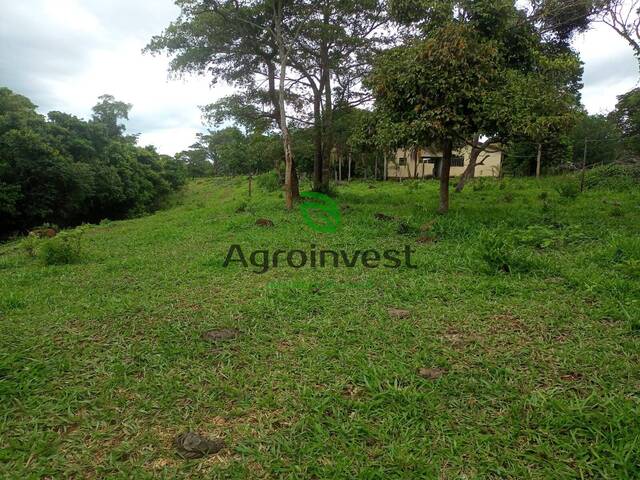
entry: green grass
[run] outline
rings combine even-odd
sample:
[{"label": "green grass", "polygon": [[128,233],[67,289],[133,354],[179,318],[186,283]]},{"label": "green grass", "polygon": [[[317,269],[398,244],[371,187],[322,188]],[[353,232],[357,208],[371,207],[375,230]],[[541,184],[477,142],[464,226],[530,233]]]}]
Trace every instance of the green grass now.
[{"label": "green grass", "polygon": [[[248,203],[245,180],[215,180],[192,182],[175,207],[144,218],[89,227],[84,235],[80,262],[47,266],[12,243],[0,248],[0,478],[225,478],[510,479],[640,478],[640,279],[640,192],[595,190],[569,198],[562,196],[561,179],[477,183],[453,198],[450,216],[436,216],[436,182],[339,186],[337,201],[346,208],[336,234],[313,233],[301,220],[300,211],[284,212],[282,194],[257,191]],[[260,276],[236,264],[223,269],[224,256],[234,242],[245,250],[331,248],[350,251],[412,247],[419,269],[276,268]],[[187,429],[227,440],[227,449],[202,460],[180,460],[171,441]],[[204,331],[235,327],[242,335],[214,347],[199,338]],[[432,221],[436,243],[417,244],[418,227]],[[441,368],[446,372],[438,379],[421,378],[420,368]],[[391,318],[389,308],[409,310],[408,318]],[[273,229],[254,226],[257,218],[273,219]],[[393,223],[375,220],[377,212],[400,218]],[[509,274],[499,267],[506,260],[512,267]]]}]

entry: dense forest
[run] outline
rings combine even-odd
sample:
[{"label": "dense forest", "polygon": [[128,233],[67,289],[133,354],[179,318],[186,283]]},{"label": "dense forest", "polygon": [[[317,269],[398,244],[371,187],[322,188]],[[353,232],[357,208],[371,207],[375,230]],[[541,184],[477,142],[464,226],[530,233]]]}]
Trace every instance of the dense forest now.
[{"label": "dense forest", "polygon": [[63,227],[88,222],[98,222],[105,218],[118,219],[139,215],[159,208],[168,195],[183,185],[187,177],[187,169],[183,163],[171,157],[158,154],[153,147],[138,148],[135,136],[125,135],[125,130],[120,121],[127,118],[131,105],[116,101],[112,96],[104,95],[93,109],[92,120],[86,121],[62,112],[50,112],[46,117],[38,113],[35,106],[29,99],[6,88],[0,88],[0,236],[18,232],[47,223]]}]

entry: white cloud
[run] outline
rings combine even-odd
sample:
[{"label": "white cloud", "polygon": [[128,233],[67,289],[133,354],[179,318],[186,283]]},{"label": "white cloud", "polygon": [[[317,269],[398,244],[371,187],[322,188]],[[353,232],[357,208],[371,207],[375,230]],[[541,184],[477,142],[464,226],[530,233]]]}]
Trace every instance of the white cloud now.
[{"label": "white cloud", "polygon": [[210,88],[208,79],[198,77],[170,81],[168,77],[168,58],[161,56],[142,55],[142,50],[153,35],[158,34],[180,13],[172,1],[92,0],[23,0],[2,7],[8,14],[0,17],[0,83],[32,99],[43,113],[56,109],[88,119],[98,96],[107,93],[134,105],[127,125],[129,133],[141,133],[140,144],[155,143],[161,153],[173,154],[194,143],[197,132],[204,130],[199,107],[229,93],[231,89],[223,85]]},{"label": "white cloud", "polygon": [[573,44],[579,52],[584,65],[584,76],[583,103],[591,114],[611,112],[617,102],[617,96],[627,92],[637,86],[639,75],[639,68],[638,63],[629,44],[607,25],[596,22],[589,31],[576,37]]}]

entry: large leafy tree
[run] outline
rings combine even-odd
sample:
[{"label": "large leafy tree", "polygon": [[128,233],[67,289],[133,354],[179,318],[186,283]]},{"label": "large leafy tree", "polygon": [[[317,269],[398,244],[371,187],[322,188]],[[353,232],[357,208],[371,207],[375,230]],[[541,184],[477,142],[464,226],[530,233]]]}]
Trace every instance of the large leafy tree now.
[{"label": "large leafy tree", "polygon": [[526,11],[518,8],[512,0],[457,1],[397,0],[392,4],[395,17],[406,27],[408,41],[405,45],[382,57],[372,81],[377,103],[384,116],[390,120],[386,123],[406,145],[423,145],[429,140],[440,145],[444,153],[440,209],[444,213],[448,208],[448,176],[450,147],[456,143],[472,145],[471,170],[475,165],[474,159],[495,140],[505,141],[514,136],[529,136],[537,138],[557,134],[562,128],[569,128],[577,101],[581,71],[577,57],[560,42],[549,42]]},{"label": "large leafy tree", "polygon": [[[388,21],[385,2],[378,0],[353,1],[271,0],[238,2],[233,1],[186,0],[179,2],[182,15],[159,36],[154,37],[148,47],[151,52],[165,51],[173,57],[171,68],[173,72],[211,75],[214,81],[225,80],[239,89],[237,93],[206,108],[207,117],[219,125],[221,119],[232,120],[241,125],[261,123],[267,120],[282,131],[285,162],[291,152],[286,139],[290,123],[297,131],[300,127],[312,125],[314,129],[314,189],[319,190],[326,188],[328,159],[334,146],[333,108],[336,103],[366,101],[366,93],[360,88],[360,81],[371,64],[369,58],[389,34],[382,28]],[[280,104],[283,99],[288,107],[282,109]],[[297,178],[293,168],[293,182]]]},{"label": "large leafy tree", "polygon": [[92,108],[93,114],[92,118],[94,122],[104,125],[110,137],[119,137],[125,130],[125,126],[119,121],[124,120],[128,120],[132,105],[127,103],[116,100],[112,95],[106,94],[99,97],[99,103]]},{"label": "large leafy tree", "polygon": [[[104,218],[120,218],[149,211],[158,207],[165,196],[184,183],[184,165],[170,158],[160,156],[152,148],[139,148],[119,129],[116,115],[115,123],[104,116],[88,122],[60,112],[51,112],[45,117],[37,113],[36,108],[29,100],[5,88],[0,88],[0,213],[0,234],[26,229],[46,222],[55,223],[62,226],[73,225],[86,221],[98,221]],[[97,112],[104,112],[105,100],[103,97],[97,107]],[[114,98],[108,103],[118,103]]]},{"label": "large leafy tree", "polygon": [[448,22],[424,40],[391,50],[382,55],[370,80],[378,106],[394,124],[401,124],[405,132],[404,139],[416,145],[436,144],[443,150],[439,212],[446,213],[449,208],[449,175],[453,148],[477,132],[489,127],[483,114],[485,109],[482,100],[490,86],[499,81],[498,50],[493,42],[485,40],[472,28],[462,23]]},{"label": "large leafy tree", "polygon": [[168,52],[172,57],[171,70],[177,73],[211,74],[213,82],[225,81],[237,87],[245,98],[253,100],[250,104],[255,114],[262,112],[279,128],[282,138],[285,162],[285,186],[287,207],[292,208],[293,202],[299,195],[287,107],[287,76],[294,44],[299,35],[307,13],[300,16],[299,11],[309,12],[302,0],[250,0],[244,1],[184,0],[177,3],[181,8],[181,16],[168,27],[162,35],[154,37],[146,50],[153,52]]},{"label": "large leafy tree", "polygon": [[629,92],[618,97],[618,102],[615,109],[610,115],[610,119],[614,121],[617,125],[621,134],[623,145],[627,153],[637,158],[640,157],[640,88],[635,88]]}]

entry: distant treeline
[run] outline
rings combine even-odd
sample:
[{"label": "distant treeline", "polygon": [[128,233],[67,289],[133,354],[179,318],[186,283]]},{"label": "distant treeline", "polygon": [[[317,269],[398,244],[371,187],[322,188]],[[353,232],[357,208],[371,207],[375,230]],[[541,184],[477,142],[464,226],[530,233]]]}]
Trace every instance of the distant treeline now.
[{"label": "distant treeline", "polygon": [[127,118],[131,105],[116,101],[112,96],[104,95],[93,109],[92,119],[88,121],[60,112],[50,112],[46,117],[37,113],[36,107],[29,99],[6,88],[0,88],[0,237],[47,223],[70,227],[86,222],[95,223],[107,218],[120,219],[147,213],[160,207],[167,196],[184,184],[187,176],[187,169],[184,163],[171,157],[158,154],[153,147],[138,148],[135,136],[126,136],[119,120]]}]

